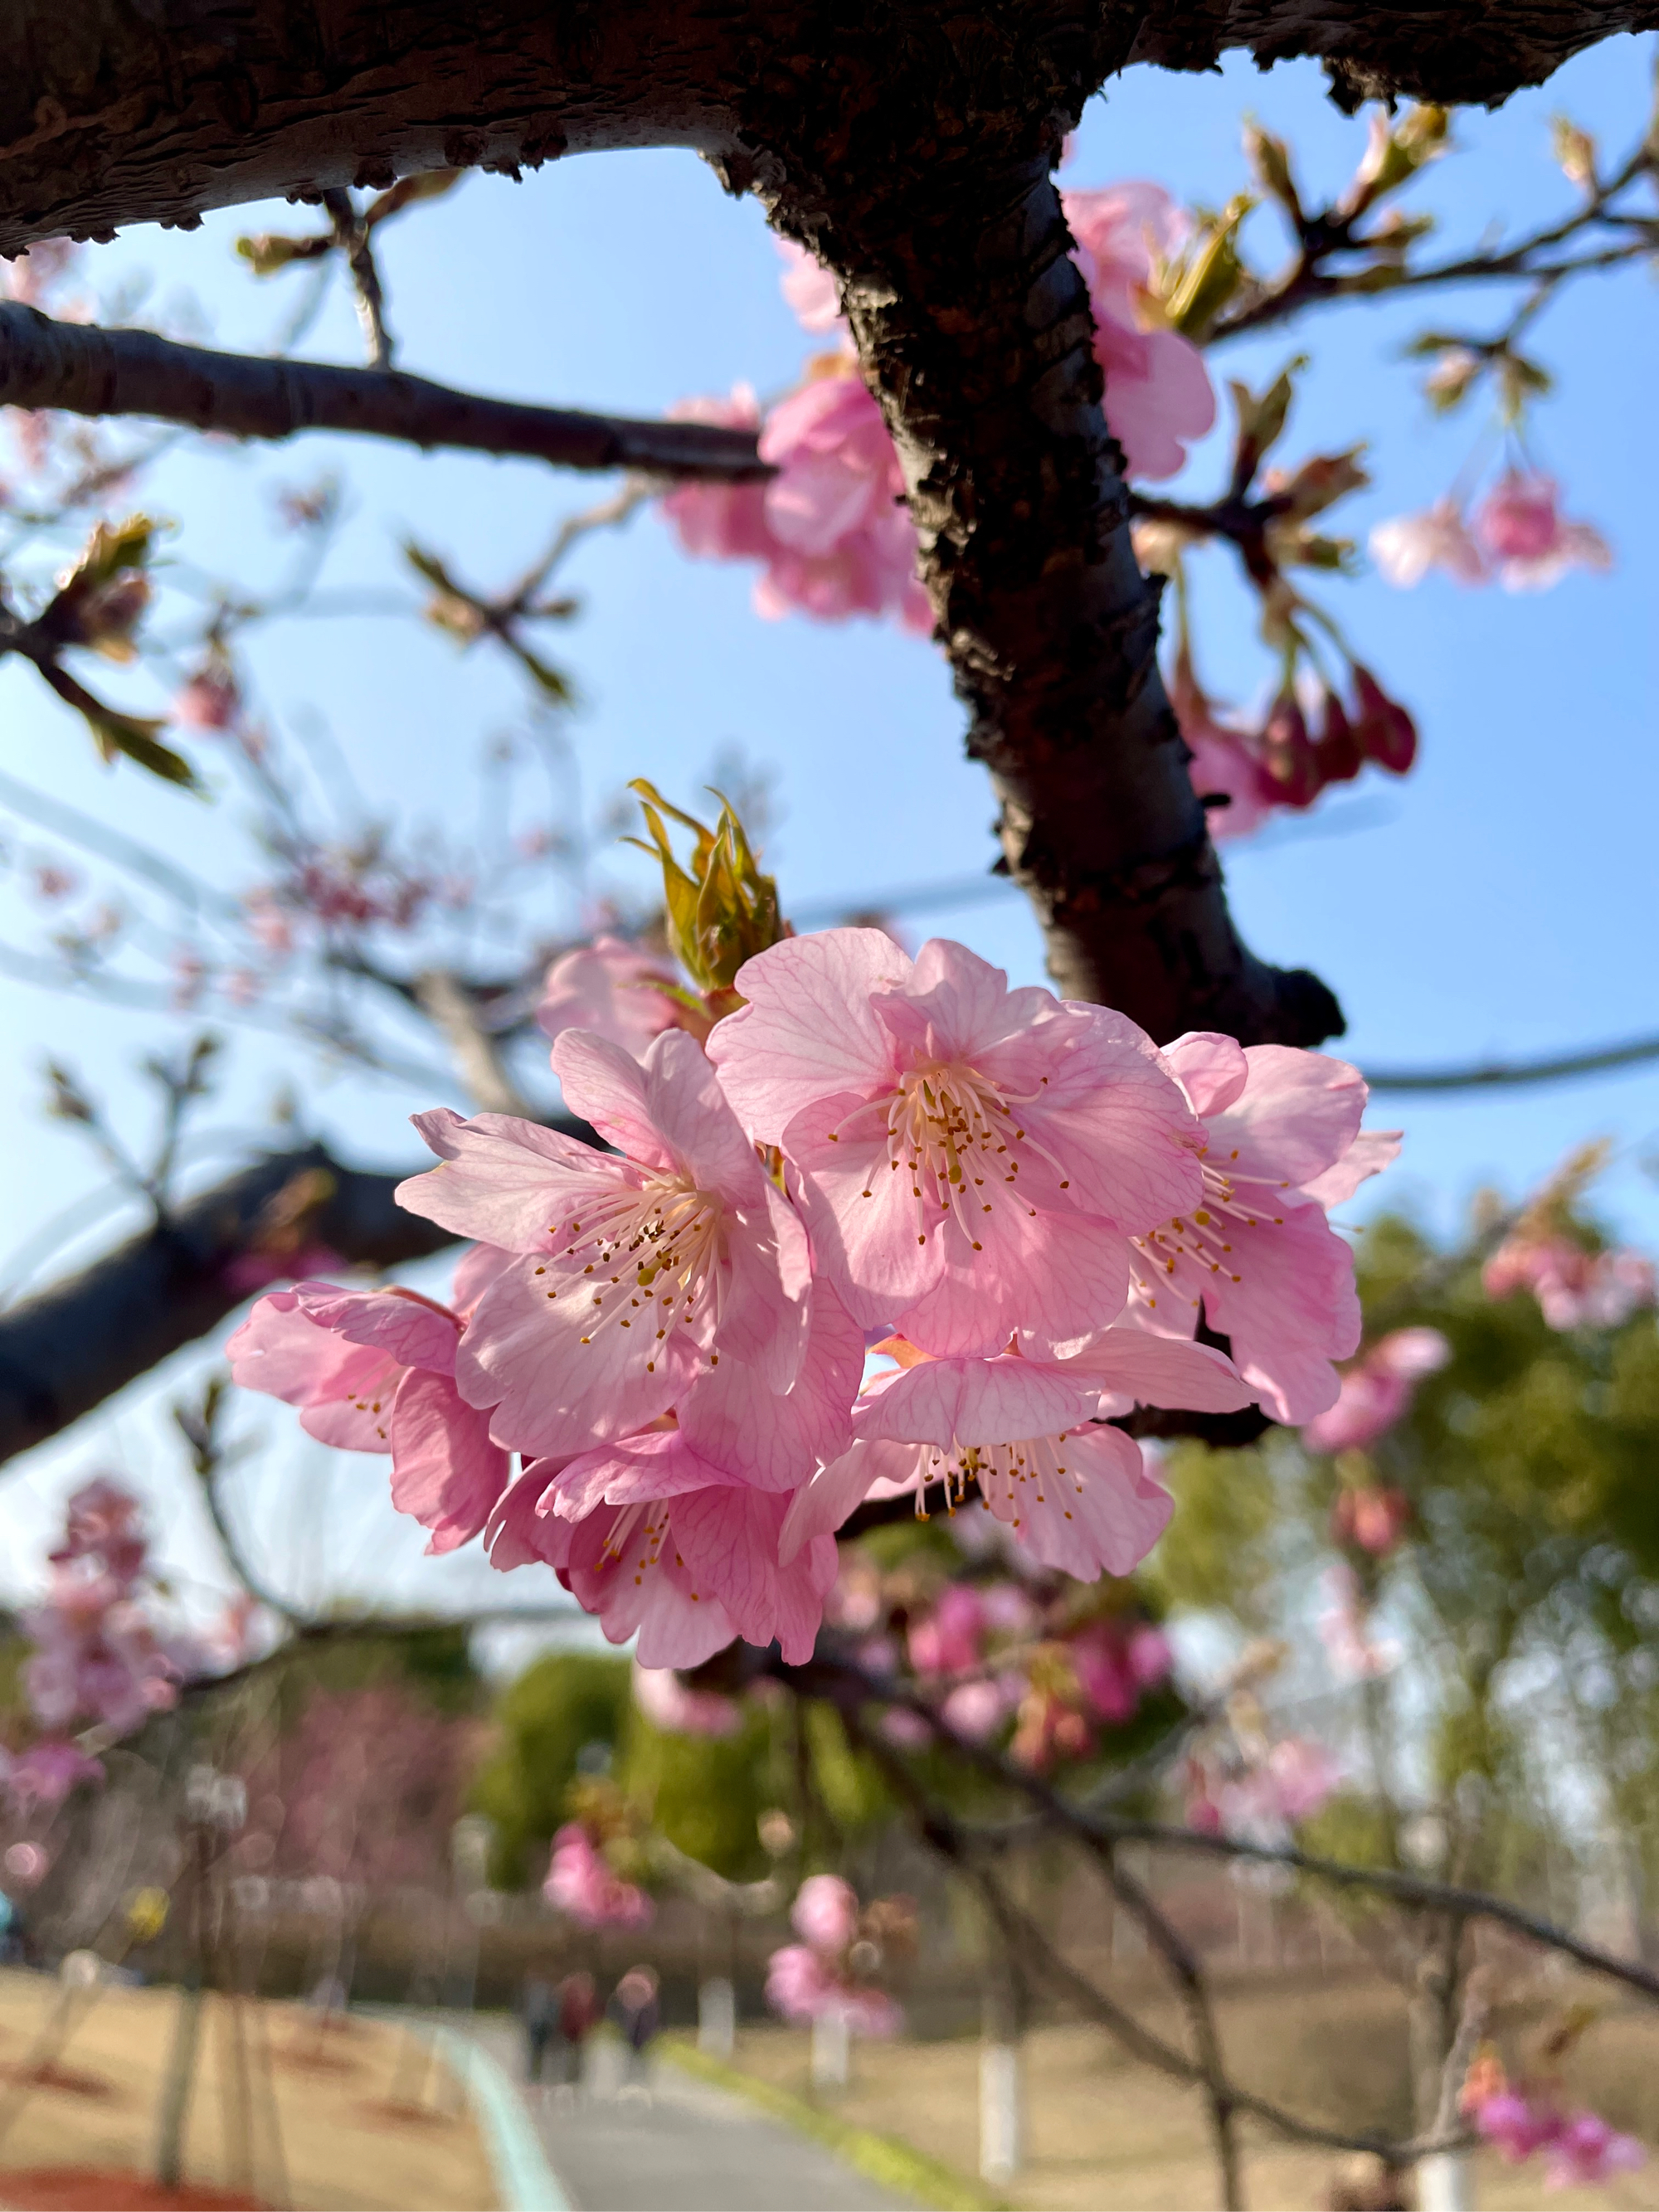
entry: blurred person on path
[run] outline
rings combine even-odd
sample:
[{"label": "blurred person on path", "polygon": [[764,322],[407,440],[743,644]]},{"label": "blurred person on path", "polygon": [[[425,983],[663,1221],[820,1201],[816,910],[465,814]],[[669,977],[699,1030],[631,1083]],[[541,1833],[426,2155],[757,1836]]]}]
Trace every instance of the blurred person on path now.
[{"label": "blurred person on path", "polygon": [[583,2059],[587,2039],[601,2016],[595,1977],[584,1969],[568,1974],[558,1987],[556,2023],[558,2040],[556,2074],[558,2089],[564,2101],[573,2100],[583,2081]]},{"label": "blurred person on path", "polygon": [[629,2051],[629,2068],[625,2090],[649,2098],[648,2050],[661,2025],[658,1975],[649,1966],[640,1965],[629,1969],[619,1980],[611,2002],[610,2014],[622,2033]]}]

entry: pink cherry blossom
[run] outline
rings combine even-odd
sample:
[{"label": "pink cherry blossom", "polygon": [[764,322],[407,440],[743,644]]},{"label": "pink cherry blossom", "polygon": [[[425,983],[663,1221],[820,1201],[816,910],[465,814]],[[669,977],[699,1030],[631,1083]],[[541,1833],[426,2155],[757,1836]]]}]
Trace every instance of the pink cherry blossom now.
[{"label": "pink cherry blossom", "polygon": [[586,1830],[578,1823],[568,1823],[556,1833],[544,1893],[549,1902],[581,1927],[638,1929],[647,1926],[653,1917],[653,1901],[639,1887],[619,1878],[596,1848]]},{"label": "pink cherry blossom", "polygon": [[635,1703],[653,1726],[662,1732],[716,1739],[726,1738],[738,1732],[743,1725],[743,1711],[737,1701],[714,1692],[691,1688],[674,1670],[644,1668],[635,1663],[631,1675]]},{"label": "pink cherry blossom", "polygon": [[1024,1687],[1020,1677],[1011,1671],[1000,1677],[960,1683],[948,1692],[940,1705],[941,1721],[956,1735],[973,1742],[982,1742],[992,1735],[1018,1706]]},{"label": "pink cherry blossom", "polygon": [[929,1611],[910,1623],[908,1632],[908,1650],[911,1666],[919,1675],[951,1675],[968,1673],[979,1665],[988,1623],[985,1608],[978,1592],[969,1583],[948,1583]]},{"label": "pink cherry blossom", "polygon": [[516,1117],[485,1114],[469,1121],[444,1109],[416,1118],[441,1166],[398,1186],[398,1203],[448,1229],[519,1254],[484,1292],[459,1348],[455,1380],[469,1404],[493,1409],[490,1429],[497,1443],[537,1456],[567,1455],[646,1427],[728,1357],[757,1389],[787,1392],[801,1365],[809,1319],[807,1245],[799,1220],[768,1177],[726,1103],[714,1069],[691,1038],[674,1030],[655,1038],[640,1060],[592,1032],[567,1030],[552,1050],[567,1101],[621,1152],[618,1158]]},{"label": "pink cherry blossom", "polygon": [[831,271],[805,249],[792,240],[780,238],[774,242],[787,267],[780,281],[782,295],[803,328],[811,333],[845,332],[846,325],[841,312],[838,284]]},{"label": "pink cherry blossom", "polygon": [[857,1895],[842,1878],[829,1873],[810,1876],[800,1886],[789,1915],[794,1929],[817,1952],[834,1954],[849,1948],[857,1936],[860,1917]]},{"label": "pink cherry blossom", "polygon": [[10,1759],[4,1771],[3,1784],[8,1794],[21,1807],[57,1808],[82,1783],[102,1783],[106,1771],[101,1763],[68,1741],[41,1741]]},{"label": "pink cherry blossom", "polygon": [[1546,2155],[1545,2185],[1551,2188],[1598,2185],[1645,2164],[1646,2150],[1635,2138],[1615,2131],[1603,2118],[1587,2110],[1565,2114],[1548,2090],[1526,2090],[1501,2081],[1499,2087],[1464,2100],[1464,2109],[1478,2131],[1511,2163],[1522,2163],[1542,2151]]},{"label": "pink cherry blossom", "polygon": [[568,1028],[594,1031],[639,1058],[655,1036],[676,1026],[702,1033],[684,1000],[685,990],[666,963],[613,937],[605,935],[563,955],[550,967],[535,1019],[554,1042]]},{"label": "pink cherry blossom", "polygon": [[1449,1342],[1438,1330],[1421,1327],[1399,1329],[1383,1337],[1342,1376],[1337,1401],[1302,1427],[1304,1443],[1322,1454],[1365,1449],[1396,1424],[1409,1408],[1419,1382],[1445,1367],[1451,1355]]},{"label": "pink cherry blossom", "polygon": [[1164,1633],[1146,1622],[1128,1624],[1115,1619],[1090,1623],[1066,1641],[1066,1650],[1084,1698],[1096,1717],[1111,1725],[1122,1725],[1134,1716],[1145,1692],[1166,1681],[1173,1667],[1173,1654]]},{"label": "pink cherry blossom", "polygon": [[1229,1336],[1237,1368],[1277,1419],[1299,1425],[1335,1401],[1340,1386],[1333,1362],[1352,1353],[1361,1329],[1350,1248],[1328,1225],[1325,1212],[1394,1157],[1398,1139],[1358,1129],[1367,1092],[1357,1069],[1327,1056],[1279,1046],[1249,1047],[1213,1033],[1190,1033],[1166,1048],[1164,1057],[1205,1127],[1201,1200],[1135,1243],[1134,1297],[1129,1317],[1164,1335],[1191,1335],[1202,1312],[1211,1328]]},{"label": "pink cherry blossom", "polygon": [[[769,559],[775,547],[766,518],[764,480],[741,483],[686,483],[663,497],[660,507],[689,556],[723,560],[750,558]],[[730,399],[696,398],[678,402],[668,410],[672,419],[697,422],[723,428],[760,429],[759,404],[750,386],[734,386]]]},{"label": "pink cherry blossom", "polygon": [[1560,1332],[1581,1327],[1618,1328],[1634,1312],[1656,1303],[1656,1274],[1652,1262],[1627,1247],[1593,1254],[1567,1237],[1522,1229],[1505,1240],[1490,1257],[1482,1273],[1487,1296],[1498,1300],[1523,1290],[1533,1293],[1547,1326]]},{"label": "pink cherry blossom", "polygon": [[776,1639],[791,1664],[810,1657],[838,1565],[833,1538],[819,1534],[781,1561],[780,1540],[790,1498],[738,1482],[700,1458],[678,1429],[663,1427],[570,1459],[556,1473],[544,1464],[529,1468],[500,1501],[485,1535],[493,1564],[506,1570],[539,1558],[555,1568],[586,1611],[598,1614],[608,1641],[620,1643],[638,1633],[637,1661],[644,1668],[692,1668],[739,1638],[763,1647]]},{"label": "pink cherry blossom", "polygon": [[225,1346],[235,1382],[301,1407],[301,1426],[319,1441],[343,1449],[392,1455],[392,1503],[429,1530],[428,1553],[451,1551],[478,1534],[510,1477],[507,1455],[489,1438],[489,1416],[465,1401],[456,1389],[455,1370],[461,1321],[458,1315],[410,1291],[355,1291],[310,1280],[262,1298]]},{"label": "pink cherry blossom", "polygon": [[1600,2185],[1621,2172],[1636,2171],[1646,2162],[1646,2151],[1632,2136],[1617,2132],[1600,2116],[1585,2110],[1568,2117],[1547,2146],[1545,2185],[1553,2188]]},{"label": "pink cherry blossom", "polygon": [[1217,844],[1251,835],[1280,806],[1281,798],[1246,732],[1221,720],[1196,680],[1186,654],[1178,656],[1170,686],[1170,699],[1182,738],[1191,754],[1188,773],[1199,799],[1224,795],[1226,805],[1206,809],[1210,836]]},{"label": "pink cherry blossom", "polygon": [[1378,569],[1387,581],[1399,588],[1413,588],[1431,570],[1439,569],[1467,586],[1486,583],[1489,574],[1482,548],[1468,528],[1459,501],[1446,496],[1423,511],[1390,519],[1375,526],[1370,535],[1370,550]]},{"label": "pink cherry blossom", "polygon": [[1370,1486],[1342,1489],[1334,1502],[1332,1513],[1332,1535],[1336,1543],[1352,1544],[1375,1557],[1386,1557],[1397,1547],[1411,1520],[1412,1504],[1404,1492],[1394,1487]]},{"label": "pink cherry blossom", "polygon": [[1602,535],[1588,523],[1566,521],[1559,514],[1558,486],[1547,475],[1511,470],[1486,496],[1474,515],[1474,534],[1494,566],[1502,587],[1513,592],[1549,588],[1575,565],[1605,571],[1613,563],[1611,550]]},{"label": "pink cherry blossom", "polygon": [[766,1988],[767,2002],[783,2019],[804,2022],[827,2016],[842,2016],[854,2033],[872,2039],[890,2037],[902,2027],[902,2014],[895,2002],[879,1989],[847,1978],[808,1945],[784,1946],[770,1955]]},{"label": "pink cherry blossom", "polygon": [[876,1378],[854,1415],[855,1444],[795,1496],[784,1535],[785,1551],[839,1525],[863,1497],[915,1493],[919,1507],[928,1487],[940,1483],[952,1508],[973,1482],[985,1506],[1039,1563],[1083,1578],[1128,1573],[1154,1546],[1173,1510],[1168,1493],[1146,1474],[1139,1445],[1121,1430],[1098,1423],[1097,1414],[1127,1412],[1137,1401],[1230,1411],[1249,1401],[1250,1391],[1224,1357],[1209,1347],[1111,1328],[1069,1359],[1045,1362],[1018,1356],[927,1359]]},{"label": "pink cherry blossom", "polygon": [[862,1324],[896,1323],[914,1343],[939,1353],[999,1352],[1013,1333],[1040,1351],[1081,1340],[1121,1311],[1130,1272],[1127,1239],[1197,1198],[1199,1130],[1149,1041],[1130,1021],[1102,1008],[1061,1003],[1040,988],[1010,991],[1004,974],[951,940],[930,940],[914,963],[879,930],[836,929],[783,942],[744,964],[735,984],[748,1003],[717,1026],[708,1045],[728,1096],[757,1141],[781,1145],[798,1178],[817,1266]]},{"label": "pink cherry blossom", "polygon": [[902,471],[878,406],[849,359],[843,368],[815,376],[771,410],[759,441],[760,456],[778,471],[764,490],[765,520],[773,542],[755,597],[757,611],[776,617],[795,608],[827,620],[896,611],[907,629],[930,630],[933,612],[915,576],[915,535],[903,501]]},{"label": "pink cherry blossom", "polygon": [[1232,1835],[1265,1841],[1278,1841],[1287,1831],[1308,1819],[1325,1803],[1341,1779],[1341,1765],[1333,1753],[1310,1739],[1292,1736],[1281,1739],[1238,1773],[1224,1779],[1212,1796],[1223,1831]]},{"label": "pink cherry blossom", "polygon": [[1133,475],[1155,479],[1176,475],[1186,461],[1185,444],[1206,434],[1215,421],[1215,397],[1201,354],[1186,338],[1157,326],[1146,298],[1155,255],[1165,258],[1179,247],[1190,225],[1164,188],[1143,181],[1127,181],[1103,190],[1062,191],[1060,203],[1077,243],[1073,256],[1085,280],[1097,325],[1095,352],[1104,374],[1106,418]]}]

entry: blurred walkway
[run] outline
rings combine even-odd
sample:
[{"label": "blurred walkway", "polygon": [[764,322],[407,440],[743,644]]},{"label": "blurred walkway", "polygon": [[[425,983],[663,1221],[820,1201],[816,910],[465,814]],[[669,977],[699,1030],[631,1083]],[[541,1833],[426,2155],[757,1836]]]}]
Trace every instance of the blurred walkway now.
[{"label": "blurred walkway", "polygon": [[[590,2050],[598,2069],[580,2102],[554,2107],[538,2098],[529,2100],[552,2166],[575,2212],[896,2212],[911,2201],[884,2191],[821,2147],[758,2112],[741,2100],[662,2063],[653,2069],[651,2101],[634,2094],[618,2097],[621,2052],[603,2045]],[[518,2081],[523,2074],[520,2035],[511,2024],[479,2020],[473,2026],[475,2035]]]}]

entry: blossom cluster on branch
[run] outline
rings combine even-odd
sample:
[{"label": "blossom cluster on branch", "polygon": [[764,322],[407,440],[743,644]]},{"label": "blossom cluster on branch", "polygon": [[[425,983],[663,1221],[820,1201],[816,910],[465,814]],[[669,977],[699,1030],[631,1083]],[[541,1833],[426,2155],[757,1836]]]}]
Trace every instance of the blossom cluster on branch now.
[{"label": "blossom cluster on branch", "polygon": [[1360,1328],[1350,1250],[1327,1216],[1398,1148],[1395,1136],[1361,1131],[1366,1090],[1355,1070],[1328,1056],[1194,1034],[1160,1048],[1121,1014],[1008,982],[961,945],[935,939],[915,957],[872,928],[789,936],[730,808],[682,869],[661,837],[670,940],[685,981],[601,949],[556,975],[544,1011],[565,1099],[613,1149],[600,1152],[516,1116],[436,1110],[415,1118],[440,1164],[400,1187],[400,1203],[472,1243],[447,1308],[403,1287],[359,1291],[307,1281],[262,1298],[228,1346],[237,1381],[293,1401],[323,1441],[392,1455],[392,1498],[444,1551],[480,1534],[499,1569],[543,1562],[647,1668],[695,1666],[735,1638],[809,1657],[838,1571],[836,1532],[866,1498],[981,1504],[1029,1564],[1083,1580],[1127,1574],[1158,1540],[1171,1503],[1118,1420],[1140,1405],[1223,1413],[1257,1401],[1280,1421],[1304,1422],[1332,1405]]},{"label": "blossom cluster on branch", "polygon": [[68,1500],[64,1540],[50,1556],[51,1576],[45,1600],[21,1614],[21,1626],[33,1648],[24,1668],[24,1688],[36,1733],[33,1741],[4,1757],[3,1785],[19,1807],[55,1807],[80,1783],[100,1781],[105,1770],[85,1739],[104,1746],[135,1733],[155,1714],[175,1705],[180,1682],[203,1666],[204,1655],[194,1641],[160,1632],[149,1612],[148,1548],[138,1499],[108,1477],[98,1477],[77,1489]]},{"label": "blossom cluster on branch", "polygon": [[862,1909],[852,1887],[839,1876],[823,1872],[804,1881],[791,1908],[791,1921],[802,1942],[780,1948],[770,1955],[766,1986],[767,2002],[786,2021],[807,2022],[834,2017],[865,2037],[890,2037],[902,2027],[902,2011],[878,1980],[885,1967],[915,1948],[915,1905],[904,1896],[878,1899]]}]

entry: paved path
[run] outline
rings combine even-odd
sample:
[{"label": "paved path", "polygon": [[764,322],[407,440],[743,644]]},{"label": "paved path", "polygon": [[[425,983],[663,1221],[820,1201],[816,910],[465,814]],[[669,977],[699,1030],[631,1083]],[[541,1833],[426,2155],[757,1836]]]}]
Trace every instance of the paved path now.
[{"label": "paved path", "polygon": [[[883,2190],[823,2148],[759,2112],[742,2100],[663,2063],[654,2069],[648,2099],[635,2089],[617,2094],[620,2052],[599,2047],[599,2076],[577,2100],[531,2100],[550,2160],[575,2212],[896,2212],[910,2202]],[[518,2038],[508,2026],[478,2021],[473,2032],[517,2080],[522,2069]]]}]

